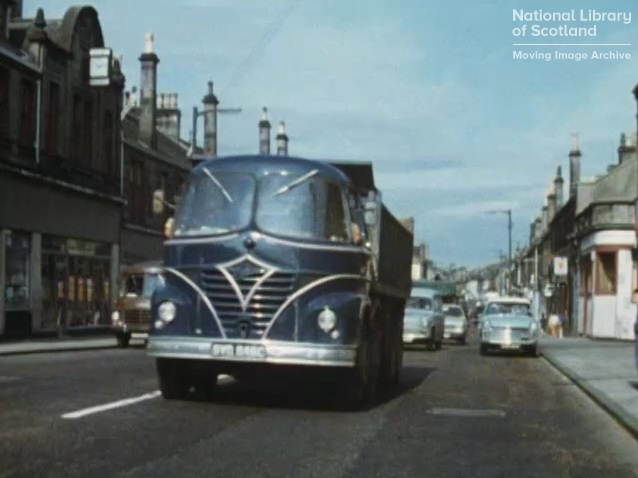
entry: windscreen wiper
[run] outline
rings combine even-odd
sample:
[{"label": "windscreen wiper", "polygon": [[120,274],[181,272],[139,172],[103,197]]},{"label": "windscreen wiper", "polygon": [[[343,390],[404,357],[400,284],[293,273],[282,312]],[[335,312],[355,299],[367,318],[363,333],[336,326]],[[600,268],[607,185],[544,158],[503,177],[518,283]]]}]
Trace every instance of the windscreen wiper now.
[{"label": "windscreen wiper", "polygon": [[203,169],[204,171],[207,175],[218,187],[222,192],[229,202],[233,203],[233,200],[226,189],[223,186],[217,179],[208,169],[204,168]]},{"label": "windscreen wiper", "polygon": [[286,185],[285,185],[276,191],[273,196],[274,197],[285,193],[307,180],[314,176],[319,172],[315,169]]}]

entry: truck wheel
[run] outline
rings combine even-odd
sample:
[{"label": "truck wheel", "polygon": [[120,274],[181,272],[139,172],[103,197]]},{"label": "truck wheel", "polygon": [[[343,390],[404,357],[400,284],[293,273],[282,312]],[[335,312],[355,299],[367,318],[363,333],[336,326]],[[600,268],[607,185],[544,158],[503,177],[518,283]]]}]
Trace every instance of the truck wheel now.
[{"label": "truck wheel", "polygon": [[204,368],[200,370],[196,369],[192,371],[192,382],[196,395],[203,399],[208,400],[214,398],[217,387],[217,383],[218,375]]},{"label": "truck wheel", "polygon": [[378,340],[374,340],[371,330],[366,330],[358,350],[355,368],[352,373],[346,378],[346,382],[341,389],[342,394],[340,402],[349,410],[360,410],[369,405],[378,387],[379,370],[380,369]]},{"label": "truck wheel", "polygon": [[480,344],[480,355],[482,355],[484,356],[488,354],[488,346],[485,344]]},{"label": "truck wheel", "polygon": [[131,337],[131,333],[118,333],[116,336],[118,347],[123,348],[127,348],[129,345]]},{"label": "truck wheel", "polygon": [[158,373],[159,385],[163,398],[170,400],[178,400],[187,398],[191,385],[189,371],[187,365],[178,360],[157,358],[156,361],[156,368]]}]

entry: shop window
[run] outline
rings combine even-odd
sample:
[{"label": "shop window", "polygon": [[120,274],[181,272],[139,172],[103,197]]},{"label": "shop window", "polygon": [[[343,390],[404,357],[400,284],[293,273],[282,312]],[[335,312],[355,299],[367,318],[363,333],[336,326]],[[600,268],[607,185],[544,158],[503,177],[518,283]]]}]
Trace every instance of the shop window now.
[{"label": "shop window", "polygon": [[617,275],[616,260],[616,251],[612,252],[598,252],[598,268],[597,272],[598,276],[598,294],[609,294],[613,295],[616,294]]},{"label": "shop window", "polygon": [[6,240],[5,296],[5,302],[8,309],[17,309],[21,310],[29,308],[29,282],[30,276],[29,272],[30,262],[30,239],[27,234],[13,233],[8,233]]}]

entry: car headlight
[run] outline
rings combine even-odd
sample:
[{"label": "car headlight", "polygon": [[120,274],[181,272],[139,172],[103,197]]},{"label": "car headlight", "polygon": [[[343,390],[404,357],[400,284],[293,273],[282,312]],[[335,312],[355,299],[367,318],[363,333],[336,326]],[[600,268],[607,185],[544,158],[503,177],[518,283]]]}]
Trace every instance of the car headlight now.
[{"label": "car headlight", "polygon": [[165,323],[168,323],[175,319],[176,313],[176,306],[171,302],[167,301],[160,304],[158,308],[158,316],[161,321]]},{"label": "car headlight", "polygon": [[120,313],[117,311],[113,311],[111,315],[112,323],[115,324],[119,321],[120,317]]},{"label": "car headlight", "polygon": [[530,323],[529,330],[530,334],[534,335],[535,334],[536,334],[538,330],[538,326],[535,320]]}]

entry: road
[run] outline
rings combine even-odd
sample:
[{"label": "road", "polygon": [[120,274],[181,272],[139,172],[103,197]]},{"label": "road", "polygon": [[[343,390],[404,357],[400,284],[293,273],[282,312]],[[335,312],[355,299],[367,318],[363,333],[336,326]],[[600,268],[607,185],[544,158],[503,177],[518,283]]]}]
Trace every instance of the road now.
[{"label": "road", "polygon": [[142,348],[12,356],[0,360],[0,477],[114,476],[133,477],[396,477],[623,477],[638,476],[638,443],[541,358],[505,356],[481,357],[475,342],[465,346],[446,344],[442,351],[406,351],[402,386],[383,395],[368,412],[336,412],[327,401],[301,392],[290,394],[280,385],[264,384],[249,386],[226,380],[216,401],[165,401],[158,395],[153,363]]}]

